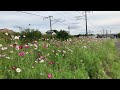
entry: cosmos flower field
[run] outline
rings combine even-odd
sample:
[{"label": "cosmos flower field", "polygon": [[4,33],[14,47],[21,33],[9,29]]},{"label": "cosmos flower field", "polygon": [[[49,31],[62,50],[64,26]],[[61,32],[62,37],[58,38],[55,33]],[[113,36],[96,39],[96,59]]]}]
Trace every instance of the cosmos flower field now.
[{"label": "cosmos flower field", "polygon": [[[0,78],[3,79],[109,79],[120,78],[120,59],[117,54],[117,51],[114,44],[114,40],[112,39],[108,39],[102,38],[104,39],[94,38],[80,38],[82,37],[76,38],[70,38],[65,41],[62,41],[54,39],[47,39],[43,40],[42,38],[37,41],[35,41],[27,43],[23,43],[19,40],[19,36],[15,36],[11,35],[11,40],[9,44],[5,40],[1,39],[0,40]],[[7,32],[6,35],[8,35]],[[26,38],[25,35],[24,38]]]}]

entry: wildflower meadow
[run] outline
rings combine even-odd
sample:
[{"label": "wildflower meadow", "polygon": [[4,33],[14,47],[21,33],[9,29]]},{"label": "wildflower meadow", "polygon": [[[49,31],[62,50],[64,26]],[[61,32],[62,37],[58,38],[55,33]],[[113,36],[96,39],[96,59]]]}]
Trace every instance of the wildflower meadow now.
[{"label": "wildflower meadow", "polygon": [[[115,41],[114,39],[106,38],[97,38],[77,37],[70,37],[65,40],[63,40],[52,38],[39,38],[32,41],[30,40],[26,41],[27,36],[23,34],[22,35],[13,35],[5,32],[3,36],[6,38],[0,38],[0,78],[3,79],[111,79],[120,78],[120,59],[117,53],[117,51],[114,43]],[[21,39],[20,41],[21,36],[23,36],[24,40],[24,43]]]}]

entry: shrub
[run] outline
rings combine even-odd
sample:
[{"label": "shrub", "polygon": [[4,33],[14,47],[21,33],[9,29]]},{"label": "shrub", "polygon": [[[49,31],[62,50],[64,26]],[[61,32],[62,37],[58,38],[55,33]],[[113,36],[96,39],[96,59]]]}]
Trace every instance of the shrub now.
[{"label": "shrub", "polygon": [[118,35],[119,39],[120,37],[120,32]]},{"label": "shrub", "polygon": [[[39,40],[41,38],[42,34],[40,31],[32,29],[26,29],[22,31],[21,30],[21,35],[19,36],[21,36],[20,40],[27,42],[32,42],[30,41]],[[24,36],[25,36],[25,37],[24,38]]]},{"label": "shrub", "polygon": [[69,34],[65,31],[63,30],[59,30],[61,31],[57,32],[56,37],[62,40],[65,40],[69,38]]}]

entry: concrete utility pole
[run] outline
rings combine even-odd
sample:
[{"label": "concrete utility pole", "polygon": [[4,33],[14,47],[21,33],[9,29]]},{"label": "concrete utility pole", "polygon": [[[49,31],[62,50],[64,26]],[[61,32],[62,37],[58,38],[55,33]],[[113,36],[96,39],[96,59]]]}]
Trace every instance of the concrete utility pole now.
[{"label": "concrete utility pole", "polygon": [[50,24],[50,30],[52,30],[51,18],[54,16],[49,16]]},{"label": "concrete utility pole", "polygon": [[106,38],[107,36],[107,29],[106,31]]},{"label": "concrete utility pole", "polygon": [[43,20],[46,19],[48,19],[49,17],[50,22],[50,30],[52,30],[52,20],[50,19],[54,16],[48,16],[48,17],[44,17]]},{"label": "concrete utility pole", "polygon": [[69,36],[70,34],[70,26],[68,26]]},{"label": "concrete utility pole", "polygon": [[86,36],[88,36],[87,25],[87,12],[85,10],[85,15],[86,27]]}]

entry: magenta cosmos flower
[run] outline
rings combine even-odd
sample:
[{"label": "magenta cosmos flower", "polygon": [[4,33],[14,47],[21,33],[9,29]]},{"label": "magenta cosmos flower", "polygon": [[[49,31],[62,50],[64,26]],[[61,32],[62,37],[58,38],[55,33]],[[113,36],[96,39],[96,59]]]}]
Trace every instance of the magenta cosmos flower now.
[{"label": "magenta cosmos flower", "polygon": [[52,78],[53,77],[52,74],[49,73],[47,76],[49,77],[47,78]]},{"label": "magenta cosmos flower", "polygon": [[26,55],[25,54],[25,52],[21,52],[17,55],[22,56]]},{"label": "magenta cosmos flower", "polygon": [[19,49],[22,49],[23,47],[24,46],[19,46]]}]

